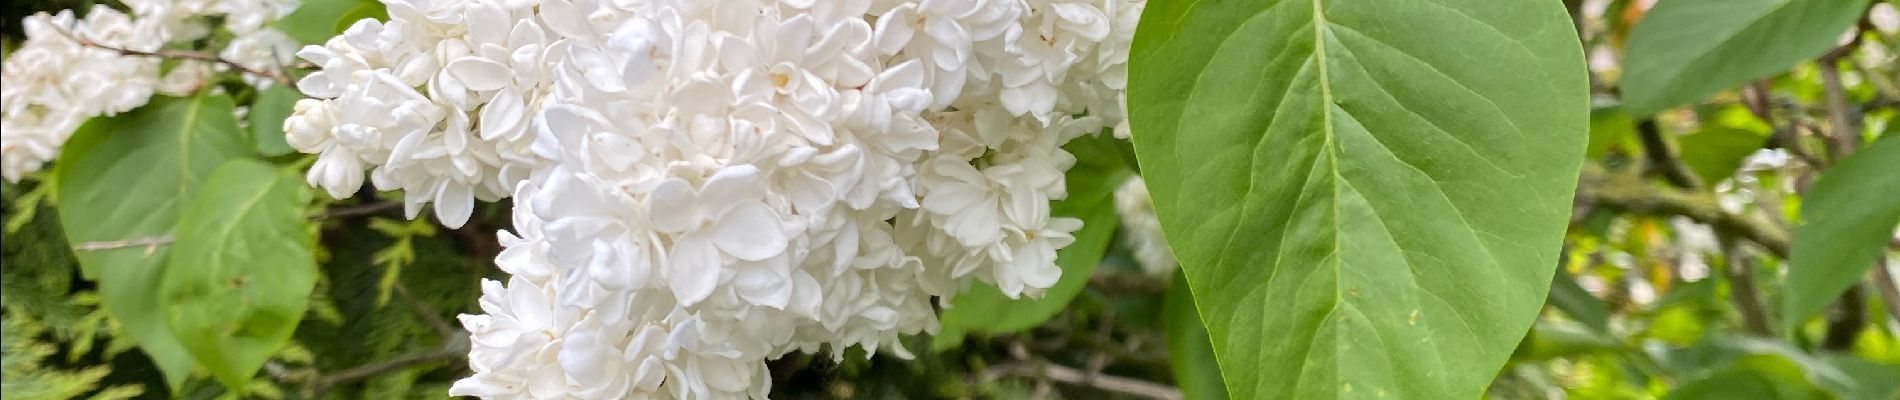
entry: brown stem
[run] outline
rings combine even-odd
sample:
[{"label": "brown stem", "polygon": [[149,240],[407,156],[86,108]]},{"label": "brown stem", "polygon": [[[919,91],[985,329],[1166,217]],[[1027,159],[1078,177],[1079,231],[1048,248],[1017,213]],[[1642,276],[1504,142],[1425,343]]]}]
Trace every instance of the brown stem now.
[{"label": "brown stem", "polygon": [[1740,311],[1745,327],[1749,333],[1764,337],[1774,337],[1773,324],[1765,303],[1761,298],[1754,279],[1754,266],[1738,241],[1726,234],[1720,234],[1719,238],[1724,248],[1725,271],[1731,287],[1731,299]]},{"label": "brown stem", "polygon": [[1839,63],[1842,52],[1835,52],[1820,58],[1817,62],[1824,91],[1824,95],[1830,128],[1828,136],[1832,145],[1833,161],[1837,162],[1851,153],[1858,147],[1860,140],[1860,129],[1848,105],[1839,70]]},{"label": "brown stem", "polygon": [[1167,279],[1154,277],[1149,275],[1139,273],[1117,272],[1103,271],[1099,269],[1089,277],[1088,287],[1112,295],[1126,294],[1131,296],[1150,295],[1157,295],[1165,293],[1170,283]]},{"label": "brown stem", "polygon": [[988,381],[1010,376],[1047,379],[1053,381],[1085,386],[1105,391],[1158,399],[1181,400],[1184,396],[1176,387],[1136,379],[1083,371],[1078,369],[1051,363],[1026,361],[999,365],[984,371],[982,379]]},{"label": "brown stem", "polygon": [[1721,208],[1709,194],[1654,186],[1635,174],[1607,172],[1601,166],[1587,165],[1583,171],[1579,195],[1586,197],[1601,206],[1630,213],[1652,215],[1680,215],[1710,226],[1718,232],[1727,232],[1760,245],[1778,258],[1788,258],[1792,241],[1788,232],[1778,225],[1760,218],[1729,213]]},{"label": "brown stem", "polygon": [[1638,135],[1650,168],[1661,174],[1670,183],[1675,186],[1686,189],[1693,189],[1702,187],[1702,182],[1688,167],[1677,158],[1667,142],[1662,136],[1661,130],[1654,119],[1645,119],[1637,123]]},{"label": "brown stem", "polygon": [[401,208],[404,204],[395,202],[374,202],[370,203],[328,209],[317,218],[322,219],[335,219],[348,218],[367,215],[371,215]]},{"label": "brown stem", "polygon": [[377,375],[410,367],[419,364],[440,361],[458,359],[467,355],[469,343],[466,338],[459,338],[433,350],[399,357],[378,363],[363,365],[323,375],[308,382],[303,389],[304,398],[319,399],[329,390],[337,386],[373,377]]},{"label": "brown stem", "polygon": [[1895,278],[1885,260],[1881,260],[1875,263],[1875,286],[1880,292],[1887,312],[1896,322],[1900,322],[1900,289],[1897,285]]},{"label": "brown stem", "polygon": [[293,81],[286,75],[269,71],[255,69],[221,57],[214,54],[200,52],[168,49],[161,49],[154,51],[146,51],[129,49],[102,44],[61,29],[55,29],[61,34],[73,40],[79,45],[116,52],[126,56],[152,57],[199,61],[215,63],[226,65],[243,73],[270,79],[287,87],[296,87]]},{"label": "brown stem", "polygon": [[1837,301],[1837,313],[1830,318],[1826,333],[1820,348],[1841,351],[1852,349],[1855,340],[1866,323],[1866,315],[1863,285],[1856,283],[1847,290]]}]

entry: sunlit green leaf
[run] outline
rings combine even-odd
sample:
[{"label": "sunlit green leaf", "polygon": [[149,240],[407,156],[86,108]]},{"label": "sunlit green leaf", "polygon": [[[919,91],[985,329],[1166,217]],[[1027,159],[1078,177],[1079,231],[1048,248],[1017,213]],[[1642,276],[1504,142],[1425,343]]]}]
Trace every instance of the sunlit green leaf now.
[{"label": "sunlit green leaf", "polygon": [[204,95],[189,99],[154,98],[150,104],[119,116],[94,120],[81,127],[64,147],[58,165],[58,207],[67,237],[75,246],[91,242],[96,248],[75,250],[85,276],[96,281],[106,308],[162,371],[174,390],[189,376],[196,362],[167,327],[158,310],[158,280],[164,273],[167,244],[129,245],[170,237],[184,202],[194,196],[207,175],[225,161],[251,152],[236,122],[231,100],[223,95]]},{"label": "sunlit green leaf", "polygon": [[1788,69],[1803,61],[1814,58],[1834,46],[1854,23],[1868,4],[1868,0],[1664,0],[1657,3],[1634,28],[1625,52],[1626,58],[1621,86],[1624,103],[1633,115],[1646,116],[1668,108],[1693,102],[1725,89],[1729,89]]},{"label": "sunlit green leaf", "polygon": [[212,375],[228,387],[241,392],[266,359],[284,345],[302,317],[317,274],[310,247],[314,242],[306,228],[302,206],[310,201],[311,191],[295,171],[279,170],[264,162],[236,159],[217,169],[181,216],[159,294],[160,308],[172,332]]},{"label": "sunlit green leaf", "polygon": [[1679,138],[1678,142],[1682,161],[1705,183],[1711,186],[1734,175],[1749,155],[1760,149],[1768,137],[1757,133],[1735,128],[1713,127]]},{"label": "sunlit green leaf", "polygon": [[1586,156],[1593,160],[1598,159],[1607,154],[1614,148],[1630,141],[1634,134],[1634,122],[1630,116],[1619,107],[1596,109],[1591,112],[1590,131]]},{"label": "sunlit green leaf", "polygon": [[1210,331],[1231,396],[1244,399],[1401,398],[1476,398],[1490,382],[1541,309],[1557,258],[1586,141],[1589,105],[1585,69],[1577,35],[1560,2],[1461,0],[1182,2],[1150,1],[1138,30],[1130,66],[1129,100],[1136,150],[1164,227]]}]

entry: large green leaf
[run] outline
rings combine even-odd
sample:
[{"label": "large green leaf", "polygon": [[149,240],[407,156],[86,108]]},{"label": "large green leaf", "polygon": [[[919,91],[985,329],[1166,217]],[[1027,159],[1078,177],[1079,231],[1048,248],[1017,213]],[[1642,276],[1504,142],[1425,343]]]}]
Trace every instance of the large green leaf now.
[{"label": "large green leaf", "polygon": [[1803,224],[1797,228],[1791,255],[1786,288],[1783,292],[1782,332],[1791,332],[1811,315],[1823,308],[1861,278],[1880,256],[1900,221],[1900,203],[1895,196],[1900,189],[1900,139],[1885,138],[1850,156],[1825,171],[1809,190],[1801,205]]},{"label": "large green leaf", "polygon": [[1634,28],[1630,35],[1621,87],[1624,103],[1633,115],[1646,116],[1667,108],[1696,101],[1724,89],[1732,88],[1786,70],[1803,61],[1818,56],[1833,46],[1853,24],[1868,4],[1868,0],[1661,0],[1654,6]]},{"label": "large green leaf", "polygon": [[302,206],[310,201],[311,192],[294,170],[278,170],[266,163],[250,160],[234,160],[217,169],[181,216],[166,269],[160,282],[160,308],[172,332],[212,375],[227,386],[240,391],[263,363],[289,339],[303,314],[317,275],[312,249],[315,241],[306,225]]},{"label": "large green leaf", "polygon": [[1231,395],[1246,399],[1373,397],[1436,399],[1477,398],[1502,365],[1544,304],[1584,151],[1589,109],[1585,71],[1579,41],[1560,2],[1473,0],[1337,0],[1212,2],[1150,1],[1134,42],[1129,96],[1136,150],[1164,228],[1207,324]]},{"label": "large green leaf", "polygon": [[[92,120],[78,130],[64,147],[58,163],[58,207],[67,237],[72,244],[122,242],[169,236],[176,224],[182,203],[194,195],[206,176],[225,161],[251,151],[235,121],[232,100],[222,95],[204,95],[188,99],[155,97],[150,104],[119,116]],[[158,282],[165,269],[166,245],[158,244],[75,251],[85,276],[96,281],[105,307],[163,372],[172,389],[177,389],[190,374],[196,362],[166,327],[158,311]]]},{"label": "large green leaf", "polygon": [[999,333],[1020,331],[1040,324],[1064,309],[1084,288],[1115,234],[1117,222],[1113,199],[1115,187],[1131,176],[1132,172],[1119,156],[1121,141],[1105,134],[1075,139],[1063,148],[1076,156],[1077,162],[1066,175],[1067,198],[1052,204],[1051,216],[1081,219],[1085,225],[1074,234],[1075,242],[1058,251],[1056,262],[1063,272],[1061,278],[1039,298],[1010,299],[992,285],[978,284],[952,300],[952,306],[940,315],[941,330],[932,340],[932,348],[939,350],[950,348],[960,343],[966,332]]},{"label": "large green leaf", "polygon": [[1199,315],[1184,275],[1178,273],[1165,295],[1163,317],[1163,333],[1167,343],[1170,362],[1173,369],[1176,386],[1180,387],[1186,399],[1195,400],[1227,399],[1227,394],[1207,331]]}]

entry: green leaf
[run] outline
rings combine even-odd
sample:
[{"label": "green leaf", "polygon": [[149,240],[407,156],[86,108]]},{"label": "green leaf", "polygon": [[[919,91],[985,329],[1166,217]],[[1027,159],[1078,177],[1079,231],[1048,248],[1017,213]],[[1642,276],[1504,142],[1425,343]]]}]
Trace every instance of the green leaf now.
[{"label": "green leaf", "polygon": [[1619,107],[1592,110],[1591,116],[1586,157],[1593,160],[1602,158],[1614,148],[1623,145],[1634,137],[1634,129],[1635,123],[1630,116]]},{"label": "green leaf", "polygon": [[1520,347],[1515,358],[1519,360],[1545,361],[1562,357],[1572,357],[1594,353],[1607,353],[1614,354],[1622,350],[1622,343],[1608,333],[1575,322],[1559,320],[1542,320],[1535,324]]},{"label": "green leaf", "polygon": [[248,114],[250,133],[254,148],[259,155],[271,157],[292,153],[293,149],[287,144],[283,124],[288,117],[293,113],[295,104],[299,100],[305,97],[293,88],[281,85],[273,85],[268,89],[261,91],[252,105]]},{"label": "green leaf", "polygon": [[1163,332],[1168,348],[1169,358],[1173,368],[1176,386],[1180,387],[1186,399],[1199,400],[1226,399],[1227,394],[1207,331],[1197,310],[1184,274],[1176,274],[1165,296],[1163,316]]},{"label": "green leaf", "polygon": [[1706,378],[1688,383],[1666,396],[1664,400],[1720,400],[1743,399],[1776,400],[1815,400],[1828,398],[1820,390],[1805,382],[1753,369],[1732,369],[1712,375]]},{"label": "green leaf", "polygon": [[339,33],[342,32],[358,21],[365,19],[387,20],[387,16],[386,5],[379,1],[358,1],[356,5],[345,12],[337,19],[334,25],[334,30]]},{"label": "green leaf", "polygon": [[1809,190],[1801,206],[1802,224],[1796,229],[1782,306],[1782,332],[1792,332],[1811,315],[1819,311],[1862,277],[1881,254],[1900,221],[1900,201],[1895,201],[1895,193],[1900,193],[1900,173],[1894,173],[1900,164],[1900,139],[1888,138],[1874,143],[1825,170]]},{"label": "green leaf", "polygon": [[1633,116],[1647,116],[1668,108],[1697,101],[1714,93],[1787,70],[1803,61],[1817,57],[1835,45],[1867,6],[1869,0],[1664,0],[1657,3],[1634,28],[1629,39],[1621,87],[1624,103]]},{"label": "green leaf", "polygon": [[259,367],[290,338],[304,311],[318,274],[311,248],[315,240],[305,228],[304,206],[313,196],[296,171],[278,169],[257,160],[234,160],[217,169],[181,216],[167,268],[160,283],[160,307],[172,331],[186,348],[225,386],[241,392]]},{"label": "green leaf", "polygon": [[[76,244],[91,242],[104,243],[166,237],[173,232],[183,202],[195,195],[206,176],[225,161],[251,151],[236,123],[231,99],[222,95],[203,95],[188,99],[156,97],[148,105],[111,118],[95,119],[82,126],[65,145],[57,165],[58,185],[56,193],[61,220],[69,242]],[[195,361],[165,325],[158,308],[158,282],[165,269],[166,244],[123,246],[109,249],[75,250],[84,276],[96,281],[105,307],[164,374],[170,387],[176,390],[192,372]]]},{"label": "green leaf", "polygon": [[1711,127],[1678,139],[1682,161],[1705,183],[1712,186],[1716,183],[1734,175],[1749,155],[1762,148],[1767,136],[1746,130],[1723,127]]},{"label": "green leaf", "polygon": [[[1799,394],[1818,388],[1843,391],[1854,387],[1852,376],[1819,358],[1785,342],[1761,338],[1736,336],[1709,338],[1684,348],[1665,351],[1655,357],[1661,366],[1683,381],[1693,381],[1723,374],[1733,370],[1751,370],[1783,387],[1776,390]],[[1782,398],[1802,398],[1796,396]]]},{"label": "green leaf", "polygon": [[[342,31],[361,18],[371,16],[357,10],[369,3],[381,6],[380,2],[373,0],[304,0],[299,8],[273,24],[273,28],[285,33],[303,44],[321,44]],[[385,14],[375,14],[376,19],[386,19]]]},{"label": "green leaf", "polygon": [[1892,400],[1900,397],[1900,365],[1878,363],[1846,355],[1830,354],[1823,357],[1823,361],[1844,372],[1850,378],[1852,385],[1835,393],[1841,400]]},{"label": "green leaf", "polygon": [[1037,326],[1067,307],[1072,299],[1082,291],[1114,236],[1118,220],[1114,205],[1114,189],[1133,173],[1118,155],[1122,141],[1105,134],[1075,138],[1063,148],[1075,156],[1077,162],[1065,176],[1068,198],[1052,203],[1051,216],[1075,218],[1083,220],[1083,227],[1073,234],[1075,242],[1057,251],[1056,263],[1062,270],[1062,277],[1039,298],[1010,299],[992,285],[978,284],[952,300],[952,306],[940,315],[941,331],[931,340],[934,351],[955,347],[967,332],[994,333],[1014,332]]},{"label": "green leaf", "polygon": [[1166,235],[1190,282],[1233,398],[1251,399],[1374,397],[1433,399],[1477,398],[1500,369],[1545,302],[1585,148],[1589,106],[1582,50],[1561,2],[1480,0],[1296,1],[1200,2],[1150,1],[1137,32],[1130,67],[1129,103],[1137,153]]},{"label": "green leaf", "polygon": [[1607,306],[1602,299],[1597,298],[1579,285],[1571,274],[1566,272],[1554,273],[1548,303],[1562,311],[1572,319],[1599,332],[1608,332],[1608,319],[1610,313]]}]

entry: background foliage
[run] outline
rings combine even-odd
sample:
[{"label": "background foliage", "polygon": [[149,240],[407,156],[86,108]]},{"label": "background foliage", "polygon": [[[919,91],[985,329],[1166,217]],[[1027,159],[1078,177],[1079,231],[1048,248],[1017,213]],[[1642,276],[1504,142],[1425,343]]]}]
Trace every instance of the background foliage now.
[{"label": "background foliage", "polygon": [[[1521,341],[1508,325],[1481,343],[1492,356],[1453,360],[1486,398],[1671,399],[1900,399],[1900,307],[1891,269],[1900,266],[1900,120],[1900,18],[1891,0],[1564,0],[1570,22],[1532,7],[1488,7],[1474,20],[1415,2],[1369,10],[1323,1],[1290,16],[1340,25],[1327,36],[1287,31],[1303,53],[1336,44],[1329,67],[1341,86],[1268,85],[1271,94],[1319,105],[1314,96],[1388,95],[1392,104],[1340,104],[1359,125],[1328,125],[1379,134],[1465,138],[1490,122],[1470,107],[1485,99],[1527,109],[1529,126],[1550,126],[1560,138],[1500,162],[1567,179],[1573,166],[1537,164],[1583,154],[1576,192],[1538,191],[1544,201],[1571,196],[1558,258],[1550,268],[1499,282],[1551,275],[1548,292],[1495,286],[1497,300],[1537,315]],[[26,399],[219,398],[443,398],[452,381],[466,375],[466,337],[452,321],[456,314],[475,311],[480,278],[497,278],[495,230],[509,228],[508,206],[486,205],[459,230],[401,217],[400,200],[367,191],[342,202],[311,195],[296,172],[310,160],[289,150],[276,131],[298,94],[229,82],[198,97],[161,99],[132,113],[92,121],[73,138],[51,171],[3,188],[5,235],[0,243],[1,397]],[[1102,138],[1079,139],[1067,148],[1079,157],[1058,212],[1090,223],[1060,258],[1065,278],[1043,299],[1009,302],[980,286],[944,312],[942,334],[911,339],[914,361],[861,353],[793,355],[772,362],[774,398],[1186,398],[1259,397],[1227,387],[1201,314],[1219,294],[1188,289],[1185,278],[1249,284],[1247,274],[1198,272],[1210,252],[1260,248],[1212,241],[1176,243],[1189,273],[1153,275],[1137,264],[1128,228],[1118,229],[1114,188],[1147,166],[1158,200],[1208,197],[1193,169],[1137,158],[1129,142]],[[383,6],[370,0],[309,0],[276,27],[307,43],[323,40],[358,18],[382,16]],[[1425,140],[1385,150],[1453,170],[1485,167],[1454,142]],[[1292,63],[1263,71],[1228,54],[1223,71],[1237,78],[1329,83]],[[91,1],[9,1],[0,30],[10,48],[25,13],[93,5]],[[1522,40],[1546,44],[1555,60],[1535,71],[1496,70],[1537,60],[1494,48]],[[1588,105],[1566,90],[1513,90],[1523,85],[1582,83],[1576,62],[1588,63]],[[1251,157],[1183,159],[1210,172],[1247,172]],[[1279,343],[1300,332],[1265,330],[1212,335],[1233,342]],[[1292,303],[1256,301],[1226,304],[1266,316],[1289,315]],[[1281,162],[1303,150],[1295,142],[1247,155]],[[1149,12],[1178,11],[1195,2],[1151,0]],[[1363,189],[1371,199],[1409,182],[1402,178]],[[1400,309],[1376,321],[1395,330],[1411,317]],[[1502,37],[1486,36],[1487,21],[1516,21]],[[1477,97],[1450,96],[1455,83],[1477,88]],[[1378,149],[1341,142],[1347,158]],[[1328,110],[1301,109],[1305,117],[1339,117]],[[1145,146],[1157,133],[1140,132],[1133,147]],[[1224,36],[1200,35],[1207,52]],[[1394,279],[1384,273],[1364,278],[1371,285]],[[1268,388],[1288,381],[1268,379],[1248,385]],[[1478,148],[1508,147],[1510,137]],[[1352,397],[1343,386],[1325,397]]]}]

